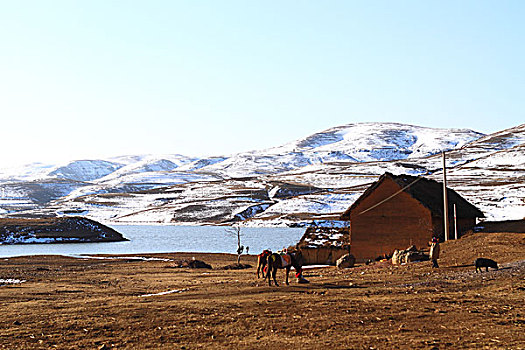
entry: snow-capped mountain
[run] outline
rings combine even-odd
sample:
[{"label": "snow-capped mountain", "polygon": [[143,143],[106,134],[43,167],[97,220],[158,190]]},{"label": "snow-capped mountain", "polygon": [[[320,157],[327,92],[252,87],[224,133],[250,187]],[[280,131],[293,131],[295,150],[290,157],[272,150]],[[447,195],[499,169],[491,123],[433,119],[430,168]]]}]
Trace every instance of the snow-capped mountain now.
[{"label": "snow-capped mountain", "polygon": [[240,153],[218,162],[200,168],[200,170],[218,173],[225,177],[269,175],[303,168],[306,166],[340,161],[345,162],[359,162],[386,161],[428,156],[446,150],[459,148],[485,135],[471,130],[428,128],[396,123],[354,123],[326,130],[278,147],[257,151]]},{"label": "snow-capped mountain", "polygon": [[513,219],[525,217],[524,172],[525,124],[489,135],[462,129],[439,129],[392,123],[355,123],[329,129],[278,147],[226,156],[220,156],[198,159],[178,155],[152,156],[128,156],[96,161],[74,161],[66,165],[36,167],[32,173],[29,166],[19,174],[0,172],[0,189],[3,193],[0,207],[5,211],[3,215],[60,215],[77,213],[102,221],[128,223],[146,222],[183,223],[188,224],[245,222],[251,225],[265,225],[304,222],[316,219],[333,219],[350,206],[361,193],[385,171],[429,176],[440,180],[442,164],[441,153],[446,149],[449,185],[481,209],[489,219]]},{"label": "snow-capped mountain", "polygon": [[118,178],[118,177],[125,176],[132,174],[136,174],[152,172],[165,172],[174,170],[186,164],[191,163],[197,160],[196,158],[192,158],[179,155],[164,155],[160,156],[156,155],[148,155],[146,156],[142,156],[134,161],[122,166],[114,171],[98,178],[99,182],[103,182]]},{"label": "snow-capped mountain", "polygon": [[50,171],[47,175],[47,177],[52,177],[81,181],[92,181],[113,173],[123,166],[120,164],[102,160],[80,160],[78,161],[74,161]]},{"label": "snow-capped mountain", "polygon": [[[315,156],[320,155],[328,161],[347,160],[353,159],[359,162],[380,161],[386,161],[426,156],[438,153],[444,150],[449,150],[459,148],[472,141],[480,138],[484,134],[464,129],[443,129],[423,127],[396,123],[355,123],[330,129],[307,137],[284,146],[280,149],[292,148],[296,151],[300,151],[311,155],[315,160]],[[341,153],[344,157],[338,158]]]},{"label": "snow-capped mountain", "polygon": [[134,173],[156,171],[168,171],[173,170],[185,164],[193,162],[198,159],[176,154],[170,155],[132,155],[115,157],[108,159],[76,160],[60,164],[33,163],[12,168],[0,168],[0,182],[9,181],[33,181],[43,179],[66,179],[80,181],[93,181],[112,174],[112,178],[124,175]]}]

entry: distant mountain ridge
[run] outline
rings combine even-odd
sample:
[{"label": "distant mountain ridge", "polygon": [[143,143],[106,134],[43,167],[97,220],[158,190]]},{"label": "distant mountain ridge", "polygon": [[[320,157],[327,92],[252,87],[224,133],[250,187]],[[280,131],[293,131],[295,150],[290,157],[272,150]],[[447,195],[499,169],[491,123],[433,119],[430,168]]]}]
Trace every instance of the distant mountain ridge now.
[{"label": "distant mountain ridge", "polygon": [[360,162],[397,160],[415,157],[423,157],[447,150],[459,148],[486,135],[467,129],[447,129],[431,128],[395,123],[354,123],[328,129],[278,147],[236,154],[229,157],[219,156],[204,158],[197,158],[180,155],[134,155],[94,160],[74,160],[64,165],[30,164],[10,172],[3,172],[0,168],[0,179],[19,180],[32,180],[46,178],[57,178],[81,181],[108,180],[127,175],[141,173],[179,170],[184,171],[208,171],[226,176],[238,176],[272,174],[297,169],[309,165],[337,161],[351,161]]},{"label": "distant mountain ridge", "polygon": [[[226,156],[216,156],[198,159],[181,155],[162,155],[126,156],[100,160],[80,160],[57,166],[27,166],[19,172],[0,171],[0,187],[4,196],[0,206],[5,211],[3,215],[48,216],[67,213],[81,213],[97,220],[121,222],[218,223],[238,220],[263,225],[306,221],[318,217],[334,217],[352,204],[364,187],[386,171],[419,175],[428,174],[440,168],[440,153],[447,150],[452,183],[461,169],[479,160],[491,177],[496,160],[505,163],[505,156],[495,154],[509,152],[519,159],[512,162],[518,164],[524,160],[519,151],[513,151],[525,143],[525,124],[489,135],[466,129],[438,129],[395,123],[354,123],[328,129],[281,146]],[[472,186],[464,190],[475,198]],[[286,193],[290,195],[276,197],[271,193]],[[519,179],[519,170],[509,176]],[[495,160],[482,163],[482,157]],[[488,193],[489,187],[483,187],[481,192]],[[458,179],[457,186],[465,185]],[[495,217],[501,216],[500,209]]]},{"label": "distant mountain ridge", "polygon": [[281,146],[262,150],[240,153],[227,158],[220,162],[215,162],[199,169],[215,172],[225,176],[253,176],[265,174],[274,174],[298,169],[310,165],[341,161],[351,162],[387,161],[428,156],[443,151],[461,147],[485,135],[481,133],[465,129],[442,129],[421,127],[396,123],[354,123],[325,130]]}]

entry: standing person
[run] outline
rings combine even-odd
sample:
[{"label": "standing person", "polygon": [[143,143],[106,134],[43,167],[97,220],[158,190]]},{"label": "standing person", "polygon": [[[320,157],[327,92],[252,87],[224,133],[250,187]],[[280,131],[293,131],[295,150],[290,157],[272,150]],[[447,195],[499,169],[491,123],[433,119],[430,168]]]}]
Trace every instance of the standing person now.
[{"label": "standing person", "polygon": [[437,237],[433,237],[430,243],[430,258],[432,262],[432,268],[437,268],[439,267],[437,261],[439,257],[440,250],[439,241]]}]

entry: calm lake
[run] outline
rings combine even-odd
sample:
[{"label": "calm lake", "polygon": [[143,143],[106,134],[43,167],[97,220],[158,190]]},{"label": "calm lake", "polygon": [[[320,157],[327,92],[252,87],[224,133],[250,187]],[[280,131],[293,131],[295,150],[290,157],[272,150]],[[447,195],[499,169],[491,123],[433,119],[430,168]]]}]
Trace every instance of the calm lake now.
[{"label": "calm lake", "polygon": [[[49,254],[68,255],[93,254],[129,254],[152,253],[181,252],[200,252],[235,253],[237,248],[237,237],[228,233],[225,227],[205,226],[166,226],[144,225],[110,225],[130,241],[123,242],[97,243],[43,244],[0,245],[0,257],[6,257]],[[249,247],[249,254],[258,254],[264,249],[278,250],[296,244],[304,232],[304,228],[241,228],[241,244]]]}]

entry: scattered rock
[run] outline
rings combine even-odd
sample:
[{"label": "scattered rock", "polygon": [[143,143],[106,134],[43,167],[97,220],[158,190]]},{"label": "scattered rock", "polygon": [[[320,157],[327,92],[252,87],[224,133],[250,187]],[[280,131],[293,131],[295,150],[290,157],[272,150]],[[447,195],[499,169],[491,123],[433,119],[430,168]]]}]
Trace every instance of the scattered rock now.
[{"label": "scattered rock", "polygon": [[236,270],[252,268],[252,265],[239,263],[235,263],[223,267],[222,269],[227,270]]},{"label": "scattered rock", "polygon": [[349,268],[354,267],[355,263],[355,258],[353,255],[349,254],[346,254],[344,255],[336,261],[336,266],[339,268]]},{"label": "scattered rock", "polygon": [[414,245],[404,250],[395,250],[392,256],[392,264],[397,265],[405,263],[420,261],[425,261],[429,260],[429,256],[425,253],[417,250],[417,249]]},{"label": "scattered rock", "polygon": [[190,259],[192,260],[185,260],[177,261],[176,263],[176,267],[183,268],[201,268],[212,269],[212,266],[208,264],[203,261],[194,259]]}]

